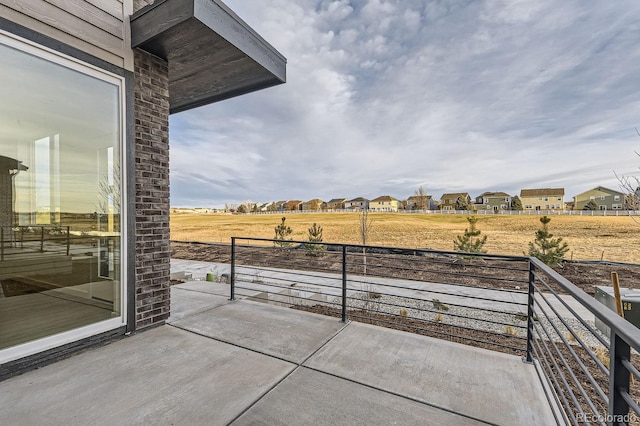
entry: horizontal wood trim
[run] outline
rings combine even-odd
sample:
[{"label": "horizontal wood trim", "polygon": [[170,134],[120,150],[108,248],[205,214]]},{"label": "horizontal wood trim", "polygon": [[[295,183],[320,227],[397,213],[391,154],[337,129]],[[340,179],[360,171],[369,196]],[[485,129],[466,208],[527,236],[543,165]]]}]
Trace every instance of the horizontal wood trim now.
[{"label": "horizontal wood trim", "polygon": [[95,26],[82,20],[66,11],[42,0],[38,0],[31,2],[26,2],[19,0],[0,0],[0,3],[15,11],[30,17],[60,31],[73,36],[76,38],[122,58],[124,55],[124,43],[122,38],[118,38]]},{"label": "horizontal wood trim", "polygon": [[44,0],[90,24],[99,28],[121,39],[124,39],[124,29],[122,15],[122,5],[120,5],[120,18],[115,17],[85,1],[55,0]]},{"label": "horizontal wood trim", "polygon": [[37,32],[75,48],[121,68],[123,67],[124,63],[122,56],[114,54],[99,48],[77,37],[73,36],[54,27],[52,27],[40,21],[4,5],[0,3],[0,16],[8,20]]},{"label": "horizontal wood trim", "polygon": [[85,1],[119,19],[124,21],[123,6],[123,2],[119,0],[85,0]]}]

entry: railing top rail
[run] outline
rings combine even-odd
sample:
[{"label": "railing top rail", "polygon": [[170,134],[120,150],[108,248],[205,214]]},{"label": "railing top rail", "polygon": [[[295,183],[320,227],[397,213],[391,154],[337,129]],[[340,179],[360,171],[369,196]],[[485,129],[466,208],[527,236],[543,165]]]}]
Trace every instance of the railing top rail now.
[{"label": "railing top rail", "polygon": [[468,257],[489,258],[498,260],[513,261],[528,261],[530,257],[522,256],[500,255],[496,254],[480,253],[471,253],[418,248],[386,246],[367,245],[333,242],[315,242],[296,240],[280,240],[269,238],[247,237],[235,236],[231,237],[232,241],[242,240],[253,241],[276,242],[280,242],[298,244],[317,244],[321,245],[347,247],[361,249],[373,249],[393,251],[395,250],[402,251],[414,251],[424,253],[428,253],[444,255],[456,257]]},{"label": "railing top rail", "polygon": [[565,290],[565,291],[596,316],[612,330],[630,345],[635,351],[640,351],[640,329],[619,316],[614,312],[599,302],[592,296],[588,294],[555,271],[536,258],[530,258],[531,263],[537,268],[543,271],[553,279],[555,283]]}]

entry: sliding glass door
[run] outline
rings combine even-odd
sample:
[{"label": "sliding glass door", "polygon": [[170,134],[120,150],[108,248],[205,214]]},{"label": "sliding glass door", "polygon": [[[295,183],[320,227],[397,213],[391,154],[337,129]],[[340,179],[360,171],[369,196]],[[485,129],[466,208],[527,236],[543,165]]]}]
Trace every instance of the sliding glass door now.
[{"label": "sliding glass door", "polygon": [[122,203],[123,83],[121,78],[0,33],[0,363],[3,350],[47,338],[51,341],[60,335],[68,339],[76,331],[102,323],[106,329],[123,323],[122,280]]}]

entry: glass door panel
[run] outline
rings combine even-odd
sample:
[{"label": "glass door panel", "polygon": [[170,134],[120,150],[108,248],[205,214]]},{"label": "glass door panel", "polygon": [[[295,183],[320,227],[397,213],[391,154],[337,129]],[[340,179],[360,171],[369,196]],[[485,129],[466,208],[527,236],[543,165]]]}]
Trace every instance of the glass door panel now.
[{"label": "glass door panel", "polygon": [[122,318],[121,293],[121,210],[120,165],[122,138],[121,102],[122,84],[120,79],[26,45],[23,50],[18,42],[0,35],[0,182],[0,350],[114,318]]}]

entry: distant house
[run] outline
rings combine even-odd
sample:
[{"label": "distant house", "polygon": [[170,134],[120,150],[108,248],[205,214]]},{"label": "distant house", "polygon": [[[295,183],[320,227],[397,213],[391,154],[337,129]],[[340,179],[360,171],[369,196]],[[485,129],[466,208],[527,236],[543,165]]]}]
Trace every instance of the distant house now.
[{"label": "distant house", "polygon": [[420,196],[422,195],[415,195],[407,198],[404,203],[407,210],[431,210],[435,209],[436,205],[434,200],[432,196],[428,195]]},{"label": "distant house", "polygon": [[261,212],[273,211],[276,210],[276,203],[274,202],[266,202],[268,203],[263,203],[258,206],[257,210]]},{"label": "distant house", "polygon": [[471,205],[471,198],[469,193],[446,193],[442,195],[440,202],[440,210],[457,210],[457,204],[459,199],[467,205]]},{"label": "distant house", "polygon": [[522,189],[520,192],[520,197],[523,208],[524,211],[539,210],[564,210],[565,207],[564,202],[564,195],[565,193],[564,188],[540,188],[538,189]]},{"label": "distant house", "polygon": [[274,210],[277,211],[284,211],[286,210],[287,200],[279,200],[281,201],[276,201],[274,204]]},{"label": "distant house", "polygon": [[301,210],[302,202],[301,200],[290,200],[285,203],[284,210],[287,211],[294,211]]},{"label": "distant house", "polygon": [[398,211],[402,205],[401,201],[393,197],[386,195],[374,199],[369,202],[369,210],[378,211]]},{"label": "distant house", "polygon": [[511,206],[511,197],[509,194],[502,192],[486,192],[475,198],[474,210],[491,210],[495,211],[504,210],[509,210]]},{"label": "distant house", "polygon": [[358,210],[362,210],[369,209],[369,200],[365,198],[361,197],[358,197],[351,200],[349,200],[344,203],[344,209]]},{"label": "distant house", "polygon": [[308,211],[318,211],[324,209],[326,209],[327,203],[322,200],[316,198],[302,203],[301,206],[301,210]]},{"label": "distant house", "polygon": [[625,194],[621,192],[599,186],[579,194],[574,197],[574,210],[584,210],[591,200],[595,204],[596,210],[623,210],[625,207]]},{"label": "distant house", "polygon": [[327,202],[327,209],[332,210],[341,210],[345,208],[345,202],[348,200],[345,198],[334,198]]}]

